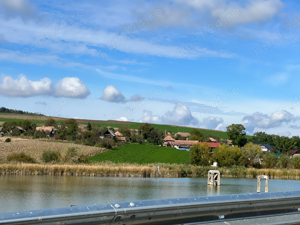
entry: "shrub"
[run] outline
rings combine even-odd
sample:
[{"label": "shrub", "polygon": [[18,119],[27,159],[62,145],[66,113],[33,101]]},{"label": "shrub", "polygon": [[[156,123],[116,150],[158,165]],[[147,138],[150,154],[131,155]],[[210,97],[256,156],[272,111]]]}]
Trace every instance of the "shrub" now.
[{"label": "shrub", "polygon": [[23,162],[24,163],[35,163],[36,161],[31,157],[23,152],[19,153],[12,153],[7,156],[7,161]]},{"label": "shrub", "polygon": [[286,168],[290,166],[290,161],[291,163],[290,157],[286,155],[282,155],[279,159],[278,164],[281,168]]},{"label": "shrub", "polygon": [[276,167],[276,166],[278,162],[278,158],[275,154],[271,153],[268,153],[264,155],[263,158],[263,166],[266,168],[272,168]]},{"label": "shrub", "polygon": [[13,136],[20,136],[21,132],[19,129],[13,129],[12,133],[10,134]]},{"label": "shrub", "polygon": [[46,135],[45,131],[36,131],[33,136],[34,139],[42,138],[46,138]]},{"label": "shrub", "polygon": [[49,151],[44,151],[42,155],[42,158],[41,158],[43,162],[47,163],[50,162],[59,162],[61,158],[61,154],[57,151],[51,151],[47,150]]},{"label": "shrub", "polygon": [[78,162],[78,148],[76,147],[69,147],[67,150],[66,154],[64,158],[64,161],[67,162]]},{"label": "shrub", "polygon": [[296,169],[300,169],[300,157],[293,157],[292,162],[294,168]]},{"label": "shrub", "polygon": [[78,159],[78,162],[81,163],[88,163],[88,156],[87,156],[83,154],[84,155],[80,155]]},{"label": "shrub", "polygon": [[113,145],[114,145],[114,141],[110,139],[106,138],[107,139],[103,139],[100,143],[100,146],[107,149],[112,149]]},{"label": "shrub", "polygon": [[11,142],[11,138],[8,138],[4,141],[8,143]]}]

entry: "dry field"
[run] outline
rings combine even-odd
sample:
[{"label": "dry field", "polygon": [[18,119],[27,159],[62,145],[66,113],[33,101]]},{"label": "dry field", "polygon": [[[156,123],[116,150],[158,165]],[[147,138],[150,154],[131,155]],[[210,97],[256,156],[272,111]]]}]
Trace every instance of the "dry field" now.
[{"label": "dry field", "polygon": [[44,139],[40,140],[34,139],[27,139],[23,138],[11,137],[12,142],[8,143],[4,142],[7,137],[0,137],[0,159],[5,161],[8,154],[15,152],[24,152],[34,158],[39,162],[42,154],[44,150],[59,151],[63,155],[70,146],[78,148],[78,154],[85,154],[90,156],[106,151],[102,148],[76,144],[65,142],[56,142],[52,140]]}]

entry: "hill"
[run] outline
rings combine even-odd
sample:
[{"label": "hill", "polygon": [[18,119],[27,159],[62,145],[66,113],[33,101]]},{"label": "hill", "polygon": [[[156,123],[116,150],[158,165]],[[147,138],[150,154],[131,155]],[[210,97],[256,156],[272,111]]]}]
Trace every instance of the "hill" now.
[{"label": "hill", "polygon": [[149,144],[141,144],[133,143],[122,146],[117,147],[112,150],[107,151],[103,153],[101,153],[89,158],[89,162],[100,162],[109,161],[117,163],[135,163],[142,164],[155,163],[159,163],[182,164],[189,163],[190,157],[189,152],[177,150],[173,148],[162,147]]},{"label": "hill", "polygon": [[[49,117],[45,116],[35,115],[22,114],[4,113],[0,113],[0,124],[6,121],[16,121],[31,120],[39,125],[42,125]],[[106,121],[102,120],[75,119],[79,124],[83,124],[94,123],[95,125],[109,127],[118,128],[123,125],[127,125],[128,126],[132,129],[138,129],[138,127],[143,123],[127,122],[110,120]],[[170,131],[173,133],[182,132],[186,132],[190,133],[194,128],[181,126],[169,125],[152,124],[155,128],[164,131]],[[213,130],[198,128],[197,129],[201,130],[202,133],[208,136],[217,136],[223,139],[228,139],[227,133],[222,131]],[[58,121],[62,121],[67,119],[69,118],[55,117],[50,117],[52,118]]]}]

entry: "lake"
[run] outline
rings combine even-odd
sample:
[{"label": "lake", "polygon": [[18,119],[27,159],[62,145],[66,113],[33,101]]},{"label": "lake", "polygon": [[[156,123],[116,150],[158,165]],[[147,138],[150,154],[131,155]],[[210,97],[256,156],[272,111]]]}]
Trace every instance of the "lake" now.
[{"label": "lake", "polygon": [[[199,196],[224,195],[247,193],[256,193],[257,179],[229,178],[221,178],[221,187],[215,187],[207,186],[207,178],[115,178],[93,177],[55,176],[28,176],[2,175],[0,178],[0,212],[4,212],[63,207],[67,207],[71,205],[80,205],[99,204],[103,203],[166,198],[177,198]],[[300,185],[300,181],[292,180],[269,180],[269,192],[288,191],[299,190]],[[264,182],[263,180],[262,190],[264,190]]]}]

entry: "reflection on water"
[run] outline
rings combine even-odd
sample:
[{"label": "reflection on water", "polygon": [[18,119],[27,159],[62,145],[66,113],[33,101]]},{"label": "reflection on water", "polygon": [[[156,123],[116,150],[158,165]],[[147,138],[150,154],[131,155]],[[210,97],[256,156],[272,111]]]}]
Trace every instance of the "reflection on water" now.
[{"label": "reflection on water", "polygon": [[[30,210],[46,208],[65,207],[72,205],[98,204],[102,203],[166,198],[175,198],[199,196],[225,195],[229,194],[248,193],[256,192],[257,179],[221,178],[221,186],[216,187],[208,186],[206,178],[110,178],[88,177],[54,176],[11,176],[0,176],[0,212],[5,212],[23,210]],[[269,180],[269,192],[299,190],[299,181],[279,180]],[[265,190],[263,184],[261,190]]]}]

